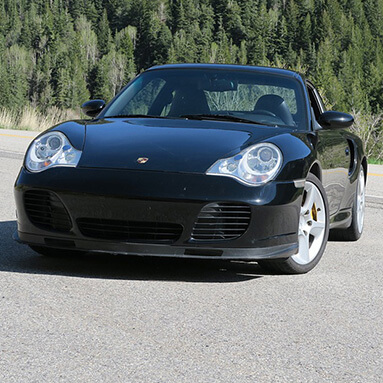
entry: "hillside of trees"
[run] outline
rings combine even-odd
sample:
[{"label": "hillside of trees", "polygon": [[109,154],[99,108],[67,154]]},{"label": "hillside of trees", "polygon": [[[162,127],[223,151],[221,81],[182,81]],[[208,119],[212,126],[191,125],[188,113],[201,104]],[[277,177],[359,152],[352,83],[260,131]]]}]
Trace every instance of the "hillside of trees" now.
[{"label": "hillside of trees", "polygon": [[49,108],[74,109],[87,99],[96,98],[111,99],[120,88],[142,70],[156,64],[182,62],[206,62],[277,66],[299,70],[315,83],[331,107],[344,111],[356,111],[367,114],[379,114],[383,106],[383,0],[0,0],[0,108],[17,111],[28,105],[43,112]]}]

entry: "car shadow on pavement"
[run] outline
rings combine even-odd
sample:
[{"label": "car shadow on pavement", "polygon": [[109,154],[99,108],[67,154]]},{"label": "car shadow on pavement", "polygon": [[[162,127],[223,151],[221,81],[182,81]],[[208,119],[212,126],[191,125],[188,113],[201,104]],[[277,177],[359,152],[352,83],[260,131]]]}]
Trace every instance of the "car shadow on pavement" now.
[{"label": "car shadow on pavement", "polygon": [[11,238],[17,227],[16,221],[0,222],[0,271],[20,273],[58,275],[87,278],[114,279],[178,281],[220,283],[241,282],[259,278],[267,274],[256,263],[223,261],[221,260],[201,260],[146,257],[92,253],[81,255],[70,255],[56,258],[42,256],[31,250],[28,246],[17,243]]}]

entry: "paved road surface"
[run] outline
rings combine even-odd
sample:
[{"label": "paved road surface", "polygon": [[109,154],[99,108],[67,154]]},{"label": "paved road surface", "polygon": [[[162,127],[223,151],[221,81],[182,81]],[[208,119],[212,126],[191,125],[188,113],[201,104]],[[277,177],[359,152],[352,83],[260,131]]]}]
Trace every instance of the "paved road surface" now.
[{"label": "paved road surface", "polygon": [[254,264],[151,259],[87,255],[77,259],[47,259],[12,241],[11,236],[16,227],[12,187],[22,160],[22,154],[34,133],[0,130],[0,382],[141,382],[145,383],[194,382],[252,382],[316,382],[357,382],[366,383],[383,382],[383,289],[382,274],[383,244],[383,166],[371,166],[369,170],[367,211],[365,233],[361,240],[355,243],[330,242],[320,265],[310,273],[302,276],[275,276],[265,274]]}]

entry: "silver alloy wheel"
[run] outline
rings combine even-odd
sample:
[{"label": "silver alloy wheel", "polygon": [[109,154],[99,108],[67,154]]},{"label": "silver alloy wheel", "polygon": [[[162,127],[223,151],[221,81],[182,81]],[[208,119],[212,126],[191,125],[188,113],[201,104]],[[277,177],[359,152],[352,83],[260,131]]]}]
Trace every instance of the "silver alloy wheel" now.
[{"label": "silver alloy wheel", "polygon": [[361,168],[358,179],[357,192],[357,196],[356,200],[357,206],[356,205],[357,228],[359,233],[362,233],[364,223],[365,205],[365,182],[364,171],[362,167]]},{"label": "silver alloy wheel", "polygon": [[311,181],[306,181],[304,191],[303,199],[300,214],[298,236],[299,248],[298,253],[292,256],[292,259],[297,263],[301,265],[306,265],[313,261],[319,253],[325,238],[326,226],[326,221],[327,217],[325,209],[326,209],[323,197],[319,189]]}]

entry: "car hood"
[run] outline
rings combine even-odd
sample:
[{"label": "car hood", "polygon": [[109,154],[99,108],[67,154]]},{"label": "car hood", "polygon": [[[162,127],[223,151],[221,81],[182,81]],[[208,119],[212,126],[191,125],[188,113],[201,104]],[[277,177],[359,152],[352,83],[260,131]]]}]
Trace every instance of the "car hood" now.
[{"label": "car hood", "polygon": [[[281,132],[285,129],[232,122],[161,119],[147,119],[143,118],[125,119],[106,119],[87,123],[85,143],[79,167],[104,168],[199,173],[203,173],[219,159],[231,156],[251,144]],[[147,162],[139,164],[138,158],[147,158]]]}]

